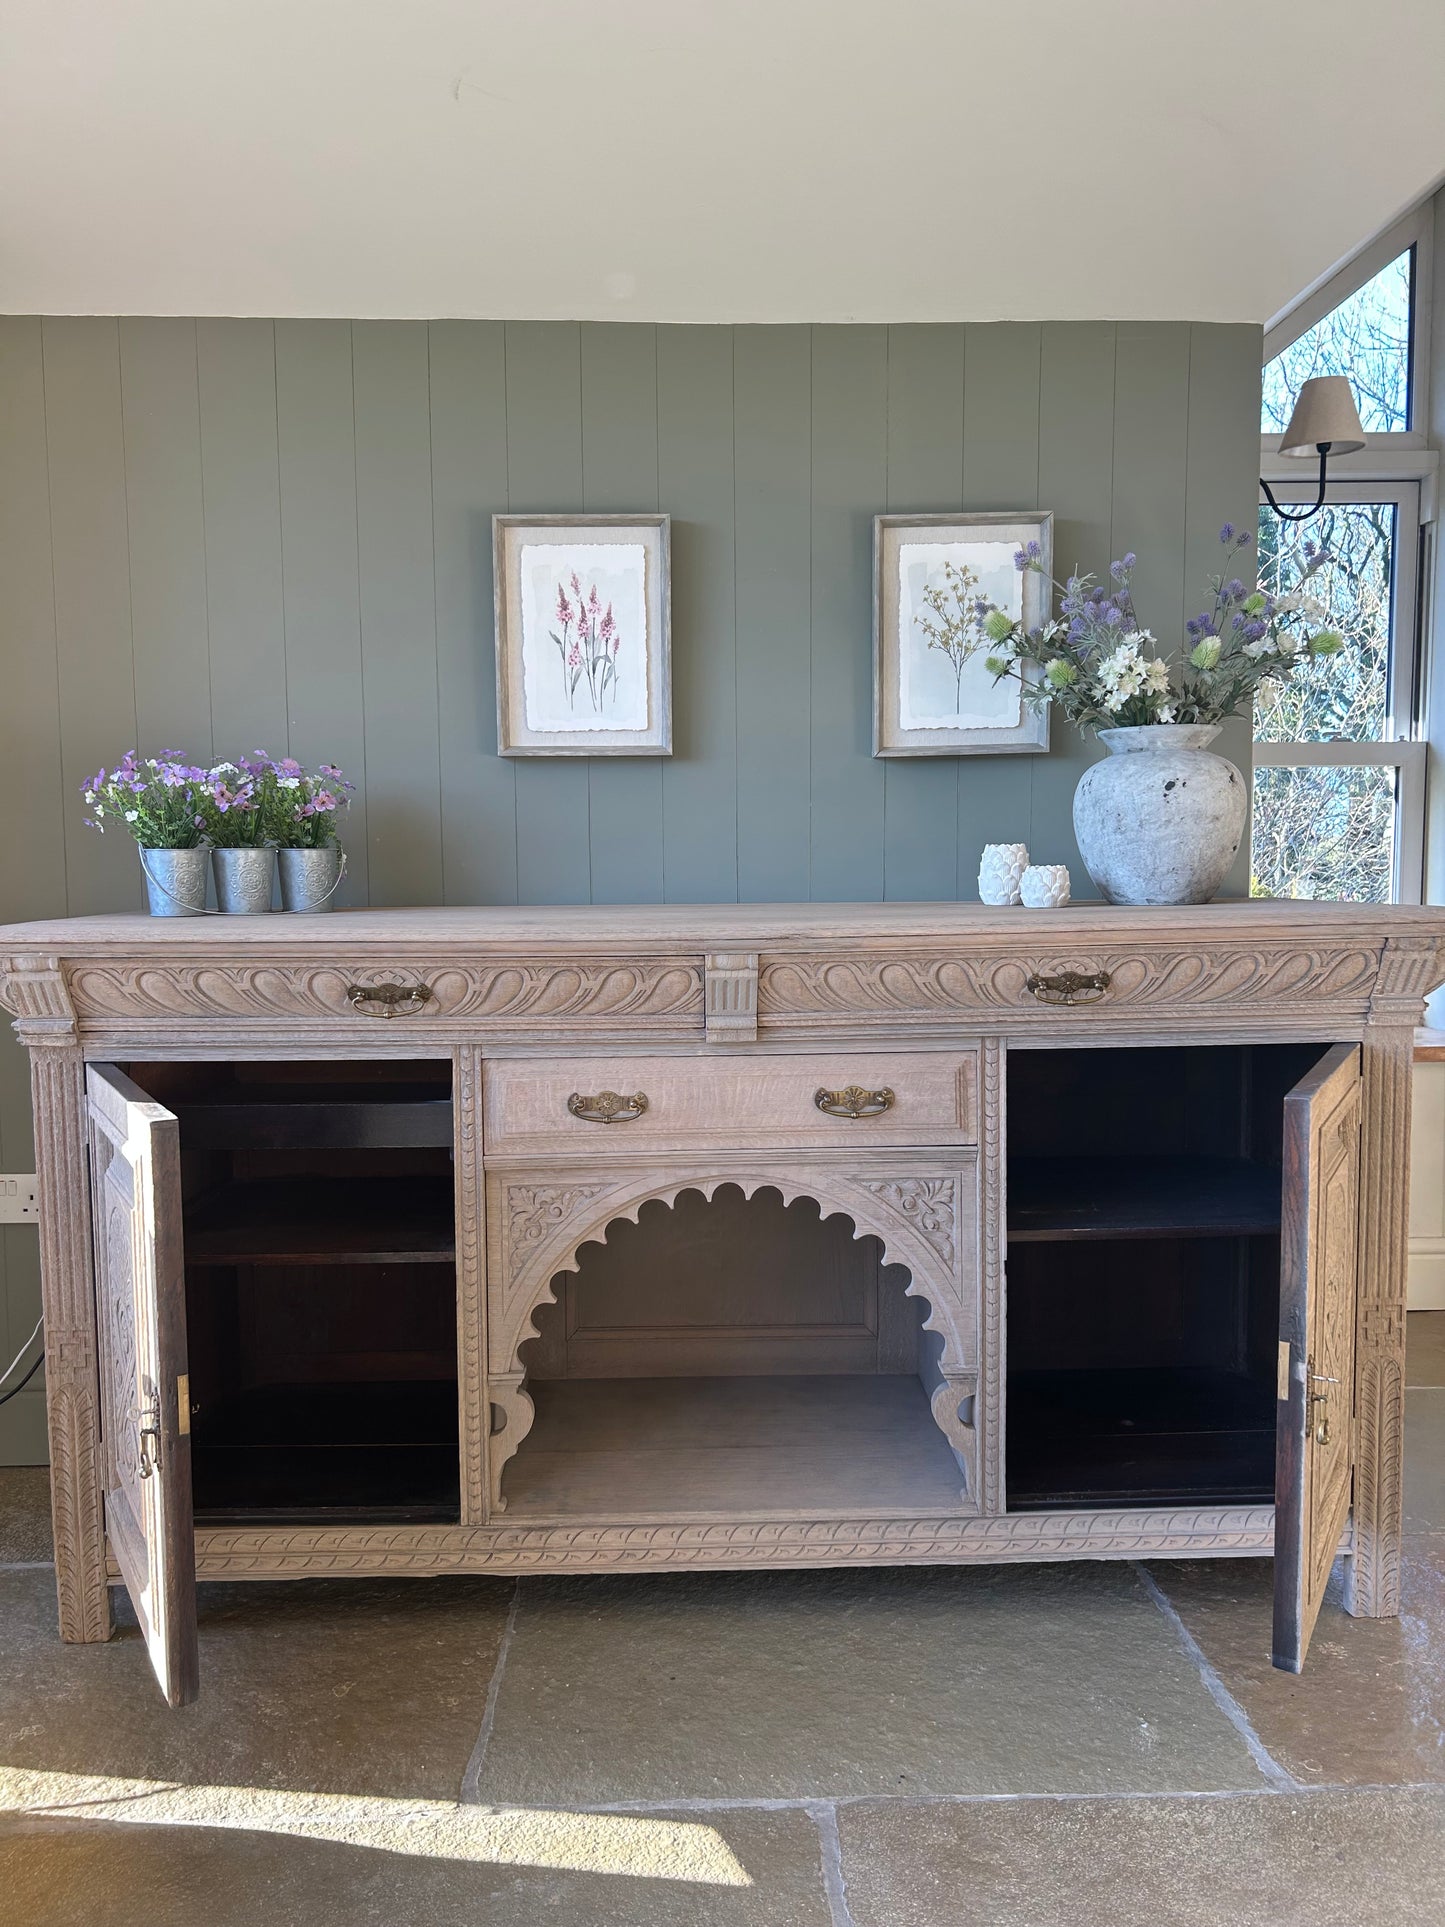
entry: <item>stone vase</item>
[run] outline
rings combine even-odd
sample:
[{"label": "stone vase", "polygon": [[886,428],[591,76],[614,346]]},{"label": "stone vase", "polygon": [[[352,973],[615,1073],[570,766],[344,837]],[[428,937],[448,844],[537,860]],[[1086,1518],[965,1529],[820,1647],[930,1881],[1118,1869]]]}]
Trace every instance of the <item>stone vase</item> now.
[{"label": "stone vase", "polygon": [[217,848],[212,851],[219,911],[229,914],[256,914],[270,911],[275,860],[274,850],[270,846]]},{"label": "stone vase", "polygon": [[1247,781],[1235,766],[1206,747],[1219,733],[1216,725],[1155,725],[1099,731],[1109,757],[1085,771],[1076,788],[1073,807],[1074,831],[1086,869],[1107,902],[1134,905],[1196,904],[1212,900],[1223,882],[1242,841],[1248,814]]},{"label": "stone vase", "polygon": [[312,848],[280,848],[277,853],[282,910],[290,912],[328,912],[333,906],[334,894],[344,873],[344,856],[335,842]]},{"label": "stone vase", "polygon": [[145,878],[149,913],[154,916],[194,916],[205,914],[208,870],[210,851],[204,846],[169,849],[139,848],[139,856]]}]

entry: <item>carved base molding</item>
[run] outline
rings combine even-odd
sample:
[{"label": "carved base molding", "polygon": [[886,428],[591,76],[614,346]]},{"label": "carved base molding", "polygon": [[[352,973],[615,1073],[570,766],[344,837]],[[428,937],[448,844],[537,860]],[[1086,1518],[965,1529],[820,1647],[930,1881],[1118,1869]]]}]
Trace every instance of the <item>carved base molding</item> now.
[{"label": "carved base molding", "polygon": [[199,1578],[283,1578],[321,1571],[352,1574],[563,1571],[576,1573],[870,1565],[991,1563],[1157,1556],[1185,1557],[1260,1556],[1273,1548],[1274,1511],[1268,1506],[1025,1514],[992,1519],[962,1518],[854,1519],[588,1525],[503,1524],[489,1527],[325,1528],[283,1530],[201,1527],[196,1531]]}]

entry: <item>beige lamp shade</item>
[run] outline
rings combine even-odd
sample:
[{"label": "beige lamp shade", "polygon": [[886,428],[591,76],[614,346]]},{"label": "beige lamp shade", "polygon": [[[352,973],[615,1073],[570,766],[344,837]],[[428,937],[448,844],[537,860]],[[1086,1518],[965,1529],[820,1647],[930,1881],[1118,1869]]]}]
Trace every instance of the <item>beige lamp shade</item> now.
[{"label": "beige lamp shade", "polygon": [[1304,382],[1278,451],[1281,456],[1314,458],[1323,444],[1330,454],[1341,455],[1365,448],[1365,434],[1347,377],[1335,375],[1312,378]]}]

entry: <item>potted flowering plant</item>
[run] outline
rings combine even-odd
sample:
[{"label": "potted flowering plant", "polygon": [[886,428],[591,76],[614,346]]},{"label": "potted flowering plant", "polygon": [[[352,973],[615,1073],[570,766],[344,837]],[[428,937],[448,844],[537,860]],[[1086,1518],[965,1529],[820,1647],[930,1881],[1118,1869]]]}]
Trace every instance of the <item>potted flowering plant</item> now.
[{"label": "potted flowering plant", "polygon": [[269,759],[259,752],[239,763],[218,762],[206,774],[200,790],[200,813],[213,854],[218,907],[225,913],[258,913],[270,910],[274,864],[273,846],[268,836],[271,781]]},{"label": "potted flowering plant", "polygon": [[[1248,813],[1248,788],[1238,769],[1208,749],[1223,720],[1250,712],[1259,686],[1287,678],[1302,661],[1336,654],[1343,645],[1339,632],[1317,625],[1326,612],[1305,593],[1276,598],[1223,571],[1210,578],[1212,605],[1186,624],[1188,640],[1176,660],[1159,653],[1155,638],[1139,621],[1132,594],[1133,553],[1111,563],[1109,583],[1075,572],[1060,589],[1059,616],[1031,631],[992,604],[982,616],[981,627],[991,651],[985,662],[996,678],[1018,678],[1025,702],[1055,704],[1083,731],[1096,733],[1110,757],[1086,770],[1075,791],[1073,818],[1080,855],[1106,901],[1137,904],[1206,902],[1218,892],[1243,836]],[[1043,571],[1038,543],[1030,543],[1013,558],[1018,571]],[[1225,524],[1219,539],[1229,554],[1248,547],[1250,535]],[[1323,549],[1307,550],[1306,578],[1326,560]]]},{"label": "potted flowering plant", "polygon": [[84,799],[91,811],[86,824],[102,833],[112,825],[135,838],[145,879],[149,908],[152,915],[188,916],[205,912],[208,849],[201,798],[209,773],[185,763],[176,751],[162,751],[157,757],[142,759],[130,750],[110,773],[102,768],[81,787]]},{"label": "potted flowering plant", "polygon": [[335,892],[345,872],[345,858],[337,838],[337,818],[348,805],[354,787],[335,764],[324,764],[309,772],[293,759],[284,759],[271,765],[269,800],[271,834],[277,846],[283,910],[316,911],[331,909]]}]

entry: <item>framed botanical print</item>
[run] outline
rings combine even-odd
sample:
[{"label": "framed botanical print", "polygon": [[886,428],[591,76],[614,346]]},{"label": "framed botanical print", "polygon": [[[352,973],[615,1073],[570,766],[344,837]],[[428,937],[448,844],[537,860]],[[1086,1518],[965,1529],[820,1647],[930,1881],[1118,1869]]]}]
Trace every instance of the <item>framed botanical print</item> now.
[{"label": "framed botanical print", "polygon": [[[1017,678],[995,679],[985,664],[991,650],[982,625],[988,607],[996,606],[1031,629],[1049,618],[1052,513],[1024,512],[881,515],[874,518],[874,755],[890,757],[1042,751],[1048,749],[1048,707],[1026,703]],[[1030,541],[1038,544],[1043,571],[1019,571],[1013,557]]]},{"label": "framed botanical print", "polygon": [[670,621],[670,518],[666,515],[503,515],[493,517],[498,737],[500,755],[633,756],[671,754]]}]

